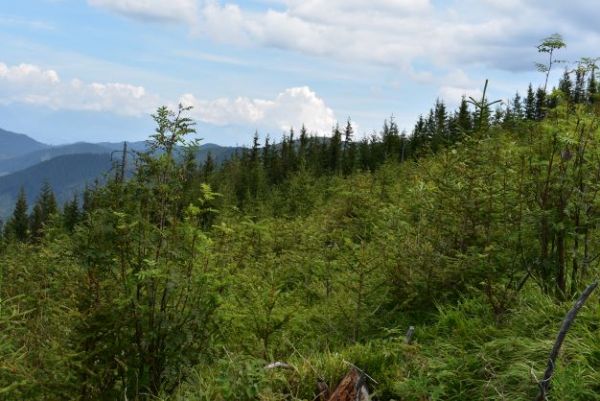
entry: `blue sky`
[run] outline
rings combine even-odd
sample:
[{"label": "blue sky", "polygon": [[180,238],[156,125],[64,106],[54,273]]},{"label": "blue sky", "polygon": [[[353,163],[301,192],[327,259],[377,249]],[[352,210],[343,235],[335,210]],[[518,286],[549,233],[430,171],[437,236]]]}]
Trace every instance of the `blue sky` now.
[{"label": "blue sky", "polygon": [[559,31],[569,46],[559,57],[574,62],[581,56],[595,56],[600,46],[600,7],[587,0],[455,0],[132,0],[18,0],[0,4],[0,127],[28,134],[42,141],[55,144],[78,141],[144,140],[154,129],[150,115],[161,103],[173,107],[180,102],[194,106],[191,116],[197,120],[199,135],[207,142],[223,144],[249,144],[254,131],[277,138],[291,127],[299,128],[303,122],[310,131],[327,134],[335,123],[351,118],[359,134],[369,134],[391,115],[409,132],[418,115],[426,112],[439,97],[453,108],[463,94],[478,95],[485,79],[490,78],[491,97],[506,99],[529,84],[540,85],[544,78],[534,70],[534,61],[543,61],[534,48],[541,38]]}]

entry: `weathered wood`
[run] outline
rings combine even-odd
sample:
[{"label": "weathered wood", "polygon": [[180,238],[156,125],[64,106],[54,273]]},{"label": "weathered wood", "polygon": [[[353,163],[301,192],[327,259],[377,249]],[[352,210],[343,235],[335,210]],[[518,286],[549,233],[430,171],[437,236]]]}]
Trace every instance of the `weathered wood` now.
[{"label": "weathered wood", "polygon": [[350,372],[345,376],[331,396],[328,401],[369,401],[370,398],[366,384],[366,376],[356,368],[352,368]]},{"label": "weathered wood", "polygon": [[585,303],[591,294],[596,288],[598,286],[598,282],[594,282],[587,287],[576,302],[572,308],[567,314],[564,319],[553,347],[550,353],[547,366],[545,371],[544,378],[538,383],[540,391],[535,401],[545,401],[550,387],[550,382],[553,375],[557,358],[565,338],[571,326],[579,311]]},{"label": "weathered wood", "polygon": [[415,328],[414,326],[410,326],[405,336],[405,343],[410,345],[412,343],[415,330]]}]

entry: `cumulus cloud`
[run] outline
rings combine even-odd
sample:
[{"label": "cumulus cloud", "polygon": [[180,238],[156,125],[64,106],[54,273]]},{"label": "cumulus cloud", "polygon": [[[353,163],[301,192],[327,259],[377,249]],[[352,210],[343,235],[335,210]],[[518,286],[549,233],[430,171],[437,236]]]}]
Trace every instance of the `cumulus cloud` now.
[{"label": "cumulus cloud", "polygon": [[93,111],[108,111],[123,115],[129,115],[138,116],[152,111],[160,102],[159,96],[146,92],[144,87],[121,83],[85,83],[77,79],[64,82],[56,71],[29,64],[21,64],[12,67],[0,62],[0,103],[4,104],[17,103],[25,103],[48,107],[52,109],[84,110]]},{"label": "cumulus cloud", "polygon": [[442,2],[430,0],[272,0],[263,2],[275,6],[260,10],[255,7],[247,8],[238,0],[87,0],[90,5],[132,18],[150,21],[185,23],[192,27],[193,32],[199,32],[218,41],[231,44],[278,48],[310,55],[331,57],[335,59],[385,65],[410,71],[416,63],[426,61],[439,66],[468,66],[475,65],[514,71],[532,70],[535,46],[541,38],[557,31],[580,42],[579,48],[573,49],[573,54],[586,54],[587,49],[600,46],[600,33],[596,28],[600,13],[600,7],[588,0],[574,0],[567,2],[560,0],[451,0]]},{"label": "cumulus cloud", "polygon": [[[161,104],[168,104],[173,107],[175,103],[150,92],[143,87],[125,83],[87,83],[77,79],[63,81],[56,71],[29,64],[10,66],[0,62],[0,104],[23,103],[46,107],[56,110],[64,110],[108,112],[126,116],[142,116],[151,113]],[[178,101],[185,105],[193,106],[193,116],[200,121],[216,125],[249,125],[256,128],[288,130],[292,127],[299,128],[303,123],[313,132],[328,133],[336,122],[334,113],[318,95],[308,87],[295,87],[284,90],[273,99],[251,99],[243,96],[233,99],[222,98],[214,100],[199,99],[192,94],[183,94]]]},{"label": "cumulus cloud", "polygon": [[197,99],[193,94],[186,94],[181,97],[180,102],[185,105],[194,106],[193,112],[194,116],[201,121],[217,125],[226,125],[237,124],[253,126],[257,128],[276,129],[286,131],[293,127],[298,128],[304,124],[309,130],[323,134],[329,133],[336,122],[334,113],[316,93],[307,87],[296,87],[287,89],[279,94],[273,100],[257,99],[252,99],[245,97],[239,97],[233,100],[225,98],[210,101]]},{"label": "cumulus cloud", "polygon": [[576,0],[566,3],[561,0],[456,0],[442,3],[423,0],[278,0],[280,7],[261,11],[249,10],[233,3],[223,3],[217,0],[205,0],[200,10],[200,30],[214,39],[236,44],[248,44],[286,49],[312,55],[333,57],[337,59],[375,63],[404,68],[409,71],[415,62],[426,60],[438,66],[477,65],[508,70],[531,70],[535,53],[535,45],[543,37],[556,31],[585,40],[585,46],[600,46],[600,34],[595,27],[600,15],[600,9],[587,0]]},{"label": "cumulus cloud", "polygon": [[29,64],[21,64],[17,66],[8,66],[4,63],[0,63],[0,79],[4,80],[11,83],[30,84],[55,84],[60,82],[57,72],[53,70],[43,70],[37,66]]},{"label": "cumulus cloud", "polygon": [[600,33],[596,28],[600,13],[600,7],[588,0],[574,0],[567,2],[560,0],[451,0],[442,2],[430,0],[272,0],[263,2],[275,6],[260,10],[255,7],[247,8],[238,0],[87,0],[90,5],[132,18],[153,21],[186,23],[192,27],[193,32],[200,32],[218,41],[231,44],[278,48],[310,55],[325,56],[341,60],[380,64],[411,71],[415,64],[426,61],[439,67],[478,66],[514,71],[531,70],[535,56],[535,46],[541,38],[557,31],[576,39],[581,44],[573,49],[573,54],[586,54],[589,48],[600,47]]},{"label": "cumulus cloud", "polygon": [[102,8],[127,17],[146,21],[169,22],[182,22],[192,24],[196,22],[197,8],[197,0],[170,0],[166,1],[162,0],[88,0],[88,4],[94,7]]}]

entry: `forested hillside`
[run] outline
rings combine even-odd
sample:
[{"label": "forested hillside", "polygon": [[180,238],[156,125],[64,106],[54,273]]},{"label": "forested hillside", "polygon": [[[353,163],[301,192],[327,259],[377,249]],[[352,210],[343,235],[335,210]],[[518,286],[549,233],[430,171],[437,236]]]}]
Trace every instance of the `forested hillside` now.
[{"label": "forested hillside", "polygon": [[[156,130],[148,151],[139,154],[132,167],[117,163],[105,184],[88,189],[82,197],[59,208],[49,186],[44,187],[30,213],[22,195],[4,229],[0,257],[0,398],[10,400],[316,400],[325,384],[332,390],[352,365],[363,370],[374,400],[535,400],[545,382],[549,386],[548,400],[600,400],[599,303],[595,292],[574,321],[547,381],[543,375],[562,320],[582,291],[598,277],[600,257],[600,103],[595,65],[582,63],[576,70],[566,72],[556,89],[538,88],[501,105],[486,98],[465,100],[452,112],[439,100],[408,134],[400,131],[392,117],[372,138],[356,139],[350,120],[325,140],[300,129],[277,140],[255,137],[253,148],[239,152],[219,167],[211,157],[198,164],[194,147],[185,146],[195,129],[185,107],[172,111],[162,107],[155,113]],[[122,171],[135,169],[130,178]]]},{"label": "forested hillside", "polygon": [[[12,156],[5,159],[0,158],[0,220],[6,219],[13,211],[15,203],[22,189],[29,204],[33,203],[37,195],[47,183],[51,185],[60,207],[82,193],[86,186],[93,186],[103,181],[117,160],[121,160],[124,143],[101,143],[97,144],[81,142],[67,145],[51,146],[41,144],[24,135],[20,136],[0,130],[0,145],[4,141],[28,142],[37,143],[44,148],[30,151],[25,145],[23,149],[28,153]],[[221,146],[210,144],[202,144],[195,149],[195,158],[198,163],[203,163],[210,155],[211,163],[217,166],[232,157],[241,148]],[[132,163],[138,152],[144,152],[148,145],[144,140],[140,142],[126,142],[126,150],[128,164],[127,175],[136,167]]]},{"label": "forested hillside", "polygon": [[32,139],[23,134],[19,134],[0,129],[0,161],[6,159],[23,155],[27,153],[41,150],[47,148],[48,146]]},{"label": "forested hillside", "polygon": [[111,163],[109,154],[81,153],[83,154],[64,155],[40,163],[12,174],[0,177],[0,217],[4,217],[8,211],[12,210],[17,195],[22,190],[29,194],[28,199],[30,203],[34,200],[36,195],[41,189],[44,183],[49,183],[56,191],[57,200],[61,205],[65,202],[70,200],[84,188],[86,183],[92,185],[95,179],[102,180],[111,167]]},{"label": "forested hillside", "polygon": [[99,145],[88,143],[77,143],[75,144],[50,147],[2,160],[0,160],[0,175],[4,175],[19,171],[54,158],[67,155],[80,154],[104,154],[108,153],[108,149]]}]

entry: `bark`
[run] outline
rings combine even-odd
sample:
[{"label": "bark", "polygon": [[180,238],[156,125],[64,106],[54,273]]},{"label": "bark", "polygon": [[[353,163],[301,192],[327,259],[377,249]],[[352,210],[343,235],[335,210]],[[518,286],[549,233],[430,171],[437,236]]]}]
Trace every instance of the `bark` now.
[{"label": "bark", "polygon": [[571,326],[579,311],[583,306],[591,294],[596,288],[598,286],[598,282],[594,282],[587,287],[576,302],[572,309],[568,312],[563,321],[555,342],[549,356],[548,362],[543,379],[538,383],[540,391],[535,401],[543,401],[547,400],[547,396],[550,389],[550,384],[554,371],[557,358],[565,338]]},{"label": "bark", "polygon": [[342,380],[328,401],[369,401],[370,398],[366,384],[366,376],[357,369],[353,368]]}]

